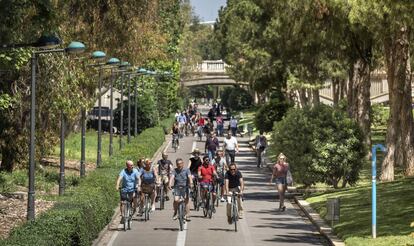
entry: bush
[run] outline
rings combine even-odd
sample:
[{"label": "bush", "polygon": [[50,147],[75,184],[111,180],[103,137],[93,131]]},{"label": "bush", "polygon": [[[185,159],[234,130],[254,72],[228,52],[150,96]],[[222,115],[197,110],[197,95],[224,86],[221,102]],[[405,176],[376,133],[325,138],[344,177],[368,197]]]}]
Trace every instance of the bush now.
[{"label": "bush", "polygon": [[379,127],[386,128],[387,126],[388,121],[390,112],[389,113],[389,108],[381,105],[379,104],[373,104],[371,107],[372,111],[371,109],[372,116],[371,114],[372,122],[372,126],[377,128]]},{"label": "bush", "polygon": [[275,121],[276,122],[282,120],[283,116],[284,116],[291,105],[286,102],[282,102],[278,100],[273,100],[266,104],[265,104],[261,107],[259,109],[255,116],[254,122],[257,128],[265,132],[268,132],[272,131],[273,126]]},{"label": "bush", "polygon": [[155,127],[144,131],[120,152],[107,162],[103,163],[102,167],[97,169],[80,181],[74,178],[71,182],[78,183],[78,186],[68,189],[64,197],[56,197],[57,203],[53,208],[39,216],[35,221],[27,223],[20,227],[15,228],[8,239],[0,241],[0,245],[48,245],[52,243],[54,245],[91,245],[92,241],[97,237],[99,233],[110,221],[112,217],[119,200],[118,192],[114,188],[116,178],[123,167],[126,159],[136,160],[138,157],[145,156],[149,157],[153,155],[159,147],[164,142],[164,135],[162,127]]},{"label": "bush", "polygon": [[336,188],[341,180],[343,188],[348,184],[354,185],[359,177],[359,173],[364,163],[366,153],[366,149],[363,144],[363,140],[362,133],[357,124],[347,116],[345,112],[323,105],[314,108],[294,109],[290,110],[282,121],[275,124],[273,135],[273,139],[275,143],[272,147],[275,153],[283,152],[289,159],[292,171],[297,181],[307,186],[320,182],[324,182]]}]

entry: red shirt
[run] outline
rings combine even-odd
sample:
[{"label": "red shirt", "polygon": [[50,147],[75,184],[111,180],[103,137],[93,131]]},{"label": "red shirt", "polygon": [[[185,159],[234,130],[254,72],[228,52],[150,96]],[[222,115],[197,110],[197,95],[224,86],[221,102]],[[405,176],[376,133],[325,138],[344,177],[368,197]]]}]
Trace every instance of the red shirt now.
[{"label": "red shirt", "polygon": [[202,116],[198,121],[198,126],[204,126],[205,122],[204,118]]},{"label": "red shirt", "polygon": [[198,170],[201,172],[201,178],[202,176],[201,182],[204,183],[212,183],[213,181],[213,176],[215,169],[213,165],[209,164],[208,167],[203,166],[205,165],[200,166]]}]

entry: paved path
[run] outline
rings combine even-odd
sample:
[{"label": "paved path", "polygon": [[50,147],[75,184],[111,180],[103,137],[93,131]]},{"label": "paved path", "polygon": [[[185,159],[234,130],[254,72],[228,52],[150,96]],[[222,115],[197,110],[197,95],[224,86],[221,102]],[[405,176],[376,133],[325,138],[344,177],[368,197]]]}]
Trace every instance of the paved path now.
[{"label": "paved path", "polygon": [[[325,241],[316,231],[313,225],[303,220],[294,206],[286,201],[286,212],[277,212],[278,204],[276,198],[276,192],[273,186],[267,186],[270,175],[269,170],[256,168],[254,154],[248,146],[248,138],[239,138],[241,150],[236,159],[238,166],[244,177],[246,186],[245,191],[245,216],[239,222],[239,232],[234,232],[234,226],[227,223],[225,208],[225,203],[221,203],[212,219],[204,218],[201,211],[191,211],[191,221],[186,224],[186,229],[180,232],[178,222],[171,219],[173,213],[171,200],[166,203],[166,209],[161,211],[157,209],[151,216],[150,221],[145,222],[139,217],[134,216],[134,219],[131,230],[126,232],[114,229],[109,241],[101,244],[118,246],[123,245],[215,245],[302,245],[326,245]],[[191,152],[194,147],[204,150],[204,142],[199,142],[191,136],[180,139],[180,149],[175,153],[169,144],[167,150],[170,159],[174,160],[178,157],[188,160]]]}]

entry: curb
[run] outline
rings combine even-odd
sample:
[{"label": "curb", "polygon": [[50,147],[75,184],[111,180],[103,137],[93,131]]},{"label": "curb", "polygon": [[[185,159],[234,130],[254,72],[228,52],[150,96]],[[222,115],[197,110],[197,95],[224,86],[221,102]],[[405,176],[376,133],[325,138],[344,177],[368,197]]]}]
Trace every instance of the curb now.
[{"label": "curb", "polygon": [[[92,246],[94,246],[107,245],[107,244],[111,238],[113,229],[111,229],[111,227],[115,227],[119,224],[120,218],[120,206],[118,205],[114,210],[114,214],[112,217],[110,222],[102,229],[97,238],[93,241]],[[153,162],[159,158],[162,152],[163,152],[170,142],[171,137],[167,134],[163,143],[154,154],[152,158],[151,157],[152,162]],[[104,240],[106,236],[107,241],[104,241]]]},{"label": "curb", "polygon": [[301,209],[309,219],[316,227],[321,234],[327,239],[330,244],[330,245],[339,246],[345,246],[345,243],[340,239],[333,233],[333,229],[325,223],[325,222],[319,215],[319,214],[312,209],[309,203],[299,197],[299,199],[296,195],[294,198],[295,201]]}]

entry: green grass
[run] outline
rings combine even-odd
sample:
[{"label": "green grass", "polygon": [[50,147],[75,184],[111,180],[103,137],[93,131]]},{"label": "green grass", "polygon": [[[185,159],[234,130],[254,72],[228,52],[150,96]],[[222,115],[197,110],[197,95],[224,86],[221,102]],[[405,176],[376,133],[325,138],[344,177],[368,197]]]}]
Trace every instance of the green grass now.
[{"label": "green grass", "polygon": [[371,239],[371,186],[368,185],[340,190],[328,193],[316,193],[311,196],[307,200],[316,211],[324,218],[326,214],[326,199],[333,197],[340,197],[341,209],[340,222],[334,226],[335,233],[345,241],[347,245],[414,245],[414,238],[407,235],[414,232],[414,228],[410,228],[410,223],[414,221],[414,178],[407,178],[398,181],[378,184],[377,189],[377,239]]},{"label": "green grass", "polygon": [[[72,133],[65,139],[65,158],[72,160],[80,160],[81,156],[81,133]],[[87,162],[96,162],[97,156],[97,132],[93,130],[86,131],[85,142],[85,157]],[[107,160],[109,156],[109,134],[105,132],[102,136],[102,159]],[[119,139],[118,135],[113,134],[113,146],[114,154],[119,148]],[[54,149],[52,155],[59,157],[60,153],[60,145],[58,144]],[[126,145],[127,138],[126,136],[122,138]]]}]

